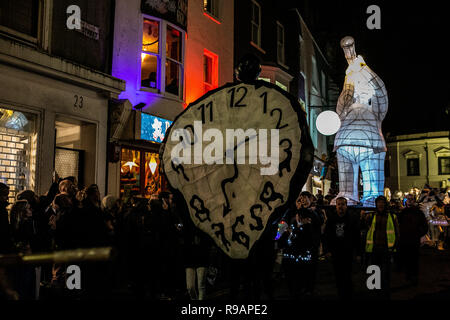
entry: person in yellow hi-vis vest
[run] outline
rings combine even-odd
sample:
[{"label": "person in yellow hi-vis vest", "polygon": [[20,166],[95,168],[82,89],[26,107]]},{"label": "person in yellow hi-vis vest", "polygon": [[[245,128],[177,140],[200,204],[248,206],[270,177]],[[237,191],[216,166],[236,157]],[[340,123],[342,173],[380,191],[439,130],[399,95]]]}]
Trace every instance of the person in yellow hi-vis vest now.
[{"label": "person in yellow hi-vis vest", "polygon": [[388,211],[388,205],[386,197],[382,196],[378,196],[375,201],[376,207],[376,211],[374,214],[366,216],[366,221],[370,227],[367,233],[365,249],[368,259],[369,265],[376,265],[380,267],[381,273],[381,288],[380,293],[385,298],[390,298],[390,274],[392,253],[396,251],[397,245],[399,238],[399,229],[396,215]]}]

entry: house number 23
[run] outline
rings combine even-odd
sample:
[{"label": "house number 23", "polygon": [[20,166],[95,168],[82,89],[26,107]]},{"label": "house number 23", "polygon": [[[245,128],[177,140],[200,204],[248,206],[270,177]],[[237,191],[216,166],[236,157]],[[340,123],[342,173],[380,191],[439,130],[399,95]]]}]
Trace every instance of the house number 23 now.
[{"label": "house number 23", "polygon": [[83,96],[74,95],[75,102],[74,105],[75,108],[79,108],[82,109],[83,107]]}]

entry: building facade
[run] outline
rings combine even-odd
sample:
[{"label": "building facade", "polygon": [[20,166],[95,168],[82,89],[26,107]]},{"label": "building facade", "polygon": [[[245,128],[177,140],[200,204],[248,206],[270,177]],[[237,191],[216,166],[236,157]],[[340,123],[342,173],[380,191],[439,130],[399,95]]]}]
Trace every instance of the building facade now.
[{"label": "building facade", "polygon": [[387,150],[385,166],[386,186],[392,191],[397,191],[407,192],[412,188],[422,189],[426,183],[434,188],[445,188],[450,186],[450,140],[448,131],[403,135],[387,137]]},{"label": "building facade", "polygon": [[[9,185],[11,199],[21,190],[30,189],[39,194],[45,193],[51,185],[54,170],[60,177],[75,176],[81,186],[97,183],[102,194],[106,193],[106,150],[109,100],[116,98],[125,88],[125,82],[110,76],[111,18],[114,2],[107,0],[91,2],[80,0],[29,0],[21,1],[5,0],[0,3],[0,131],[1,160],[0,171],[1,181]],[[79,7],[80,29],[68,29],[67,22],[69,15],[67,9],[72,5]]]},{"label": "building facade", "polygon": [[244,0],[235,3],[235,47],[234,52],[235,64],[247,53],[252,53],[260,59],[262,71],[259,78],[277,85],[298,98],[306,112],[311,136],[315,149],[315,163],[304,189],[315,193],[319,190],[327,192],[332,181],[322,176],[322,169],[332,149],[333,137],[324,136],[318,132],[315,124],[317,117],[322,111],[335,107],[338,94],[336,85],[330,76],[330,67],[297,9],[289,6],[288,2],[284,2],[269,0]]},{"label": "building facade", "polygon": [[221,1],[181,0],[177,1],[117,0],[115,9],[112,75],[126,81],[126,89],[111,107],[110,156],[108,175],[108,193],[119,196],[148,195],[166,189],[166,182],[159,169],[159,149],[166,130],[178,114],[190,103],[208,91],[233,80],[233,1]]}]

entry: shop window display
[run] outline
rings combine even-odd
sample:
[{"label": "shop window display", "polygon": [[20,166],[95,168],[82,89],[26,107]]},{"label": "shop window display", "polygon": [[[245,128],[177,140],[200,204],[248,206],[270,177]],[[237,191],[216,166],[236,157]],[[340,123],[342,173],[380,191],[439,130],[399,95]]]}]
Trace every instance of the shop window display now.
[{"label": "shop window display", "polygon": [[121,157],[120,191],[121,197],[128,198],[134,196],[143,196],[149,198],[153,194],[159,194],[162,190],[167,190],[166,183],[162,176],[160,174],[160,162],[158,153],[148,152],[144,150],[137,150],[125,148],[122,148]]},{"label": "shop window display", "polygon": [[140,152],[136,150],[127,149],[123,148],[121,155],[121,169],[120,190],[121,196],[127,197],[138,195],[140,192]]},{"label": "shop window display", "polygon": [[36,115],[24,112],[21,112],[7,108],[0,108],[0,182],[7,184],[10,188],[10,202],[13,202],[17,193],[23,190],[35,190],[36,151],[37,145],[36,119]]}]

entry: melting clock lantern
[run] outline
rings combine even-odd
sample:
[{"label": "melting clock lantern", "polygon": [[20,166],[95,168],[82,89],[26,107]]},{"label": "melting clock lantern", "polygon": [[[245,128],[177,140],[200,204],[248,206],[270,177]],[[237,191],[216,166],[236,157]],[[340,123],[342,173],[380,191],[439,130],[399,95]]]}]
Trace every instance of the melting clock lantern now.
[{"label": "melting clock lantern", "polygon": [[[184,198],[194,225],[209,235],[230,258],[241,259],[247,258],[251,249],[263,233],[270,218],[281,216],[295,200],[302,188],[312,167],[314,150],[307,125],[305,114],[296,98],[276,86],[266,82],[257,80],[250,81],[245,77],[239,77],[246,82],[229,83],[210,92],[191,104],[175,119],[166,136],[161,149],[162,168],[171,187],[179,191]],[[248,64],[256,75],[258,71],[254,64]],[[275,166],[275,170],[269,170],[270,166]]]}]

